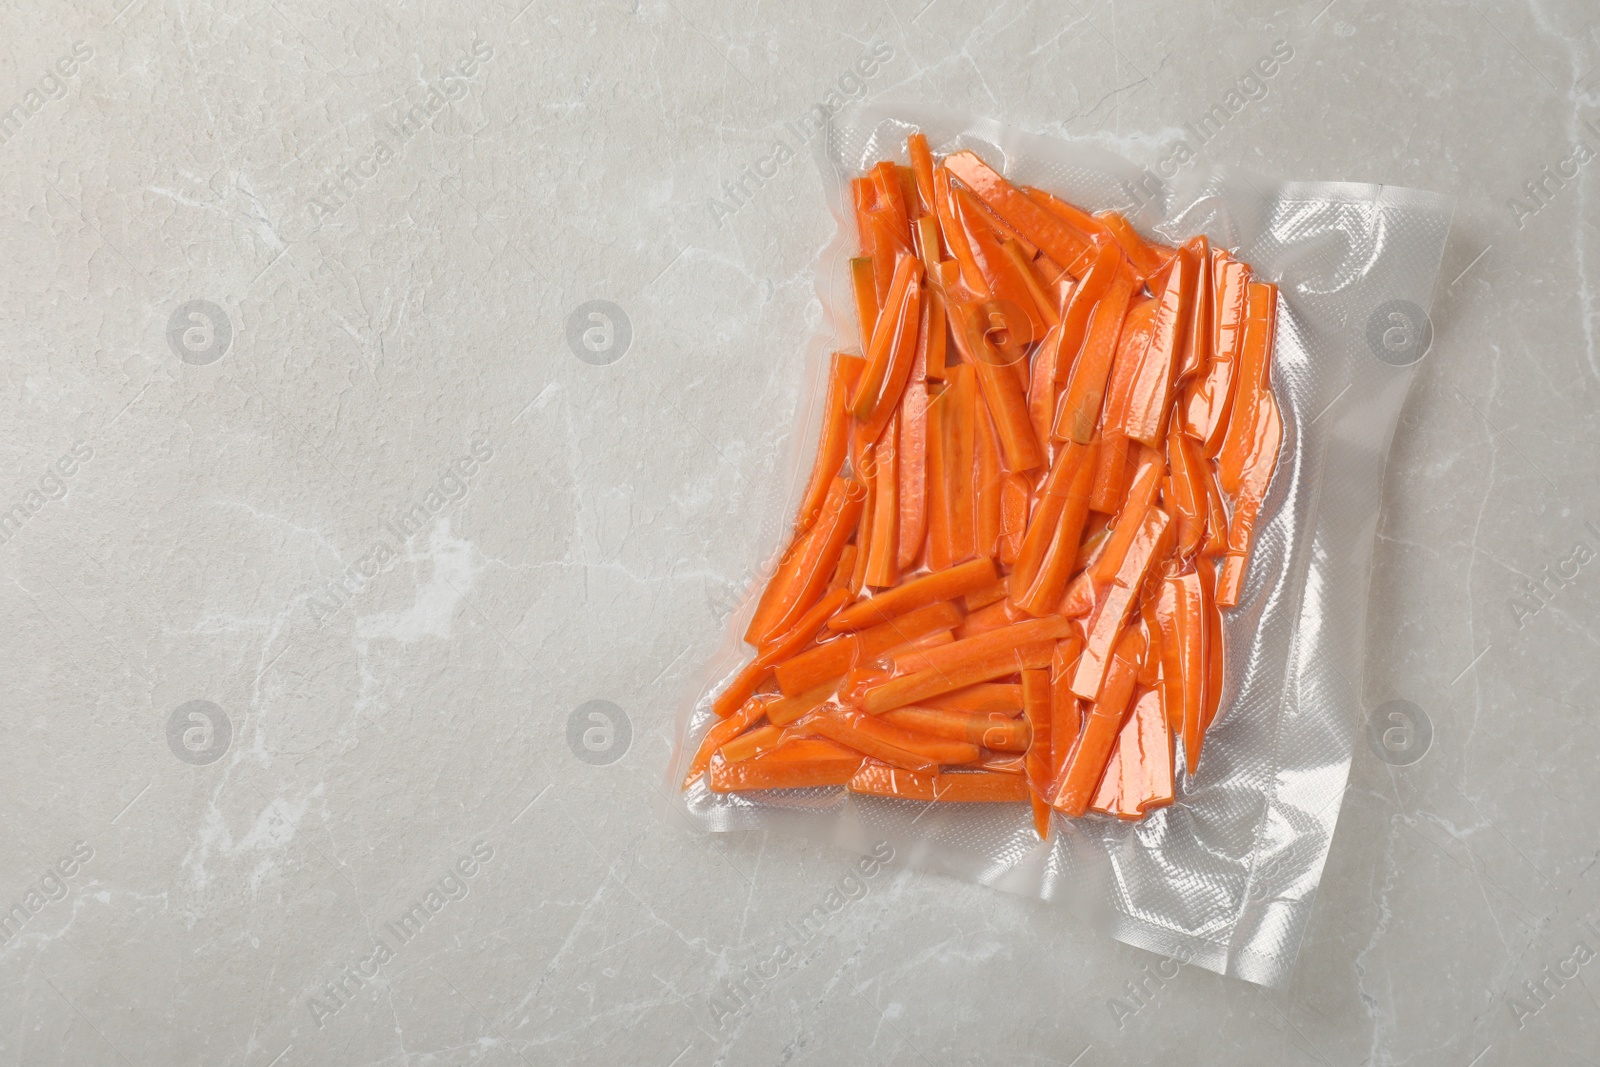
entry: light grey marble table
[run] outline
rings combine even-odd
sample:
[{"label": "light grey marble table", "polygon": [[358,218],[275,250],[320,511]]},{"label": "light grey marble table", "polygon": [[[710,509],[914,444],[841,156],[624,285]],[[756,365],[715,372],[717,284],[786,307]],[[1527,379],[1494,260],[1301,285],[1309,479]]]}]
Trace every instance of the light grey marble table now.
[{"label": "light grey marble table", "polygon": [[[1595,619],[1600,572],[1596,398],[1600,13],[1584,2],[1063,3],[695,4],[267,2],[23,3],[0,13],[0,484],[4,715],[0,749],[0,904],[11,909],[0,948],[0,1063],[73,1065],[688,1064],[1503,1064],[1600,1062],[1600,921]],[[1412,700],[1432,724],[1431,749],[1399,767],[1359,742],[1339,828],[1292,984],[1274,992],[1163,961],[1076,926],[1061,909],[884,863],[802,956],[729,1010],[721,996],[854,867],[855,856],[774,834],[704,838],[659,812],[673,719],[725,627],[786,487],[776,476],[802,396],[796,353],[820,323],[811,266],[832,225],[810,155],[765,163],[819,102],[907,94],[1158,163],[1177,148],[1279,177],[1403,184],[1460,198],[1433,309],[1435,335],[1393,444],[1376,556],[1363,703]],[[1189,126],[1281,41],[1294,57],[1212,137]],[[568,341],[569,321],[591,299],[622,310],[587,362]],[[568,744],[573,712],[608,700],[615,729]],[[865,80],[848,74],[874,48],[882,60]],[[730,199],[747,166],[770,172]]]}]

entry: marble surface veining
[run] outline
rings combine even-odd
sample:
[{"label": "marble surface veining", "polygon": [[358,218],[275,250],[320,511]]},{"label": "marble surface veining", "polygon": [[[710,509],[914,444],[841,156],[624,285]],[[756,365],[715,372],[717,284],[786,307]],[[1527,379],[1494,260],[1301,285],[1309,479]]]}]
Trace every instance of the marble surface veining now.
[{"label": "marble surface veining", "polygon": [[[0,15],[0,692],[0,1062],[32,1065],[769,1064],[1600,1064],[1596,606],[1600,601],[1595,257],[1600,256],[1600,12],[1585,2],[1038,3],[430,3],[13,2]],[[846,884],[858,857],[781,835],[701,836],[659,812],[674,715],[721,635],[787,486],[778,475],[803,395],[796,354],[822,322],[811,267],[833,224],[802,136],[814,108],[897,93],[1163,164],[1178,152],[1279,177],[1414,185],[1460,198],[1432,311],[1435,337],[1392,443],[1373,579],[1363,704],[1410,700],[1432,731],[1422,758],[1399,766],[1361,740],[1313,917],[1291,985],[1272,992],[1145,954],[1075,926],[1061,909],[922,873],[891,857]],[[844,902],[812,937],[794,925],[844,884]],[[1191,124],[1233,92],[1228,122],[1207,136]],[[1245,81],[1260,56],[1291,51],[1272,79]]]}]

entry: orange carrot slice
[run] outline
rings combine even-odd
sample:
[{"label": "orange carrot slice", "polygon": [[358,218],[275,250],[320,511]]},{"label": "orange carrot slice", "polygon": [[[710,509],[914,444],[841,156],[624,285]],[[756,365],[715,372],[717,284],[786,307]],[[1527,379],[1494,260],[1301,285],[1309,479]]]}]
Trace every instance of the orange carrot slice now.
[{"label": "orange carrot slice", "polygon": [[997,751],[1023,752],[1027,750],[1031,735],[1029,722],[998,712],[984,713],[964,712],[921,707],[902,707],[881,714],[880,720],[908,731],[943,739],[961,741]]},{"label": "orange carrot slice", "polygon": [[1183,414],[1185,432],[1202,444],[1205,456],[1215,456],[1233,399],[1236,380],[1235,373],[1247,310],[1248,268],[1222,250],[1215,250],[1209,269],[1213,318],[1210,358],[1204,370],[1195,379],[1186,393]]},{"label": "orange carrot slice", "polygon": [[[901,256],[895,266],[892,281],[869,346],[865,353],[866,365],[849,402],[850,409],[859,418],[866,419],[871,416],[878,404],[893,363],[903,346],[902,339],[907,329],[907,320],[914,324],[916,310],[914,292],[922,273],[922,266],[912,255]],[[911,353],[907,351],[905,355],[908,360]]]},{"label": "orange carrot slice", "polygon": [[986,772],[962,772],[928,775],[920,774],[869,760],[861,766],[849,783],[850,791],[857,794],[929,802],[974,803],[997,803],[1018,802],[1028,798],[1028,787],[1021,775]]},{"label": "orange carrot slice", "polygon": [[819,599],[838,560],[845,542],[853,533],[863,508],[861,485],[853,479],[835,478],[816,522],[792,555],[781,564],[768,587],[767,594],[778,591],[770,600],[764,594],[745,636],[747,642],[758,646],[795,625],[801,616]]},{"label": "orange carrot slice", "polygon": [[1161,438],[1176,381],[1176,365],[1188,320],[1192,317],[1194,294],[1198,286],[1199,264],[1193,250],[1181,248],[1159,278],[1160,287],[1148,342],[1135,370],[1119,412],[1119,421],[1115,428],[1128,437],[1154,448]]},{"label": "orange carrot slice", "polygon": [[975,391],[972,368],[965,366],[951,367],[947,372],[948,384],[940,399],[946,406],[943,416],[943,425],[946,433],[945,468],[947,483],[944,500],[947,508],[946,524],[949,532],[951,558],[957,562],[969,559],[977,553],[973,491],[973,477],[976,441],[974,410]]},{"label": "orange carrot slice", "polygon": [[1172,535],[1170,518],[1158,508],[1149,506],[1138,523],[1137,530],[1105,594],[1096,604],[1085,625],[1085,647],[1071,687],[1073,692],[1085,699],[1095,700],[1104,681],[1113,644],[1152,566],[1170,551]]},{"label": "orange carrot slice", "polygon": [[979,220],[983,210],[966,190],[957,188],[954,192],[954,217],[963,228],[967,244],[975,266],[984,281],[989,297],[1020,309],[1029,318],[1030,340],[1042,336],[1048,326],[1039,311],[1025,281],[1010,258],[1006,254],[994,231]]},{"label": "orange carrot slice", "polygon": [[1107,768],[1112,751],[1128,711],[1136,683],[1141,649],[1137,649],[1137,635],[1131,632],[1120,641],[1106,675],[1106,684],[1091,708],[1078,743],[1069,757],[1052,801],[1053,807],[1072,817],[1081,816],[1088,807]]},{"label": "orange carrot slice", "polygon": [[[863,710],[875,713],[906,705],[981,682],[991,681],[1022,669],[1029,665],[1041,666],[1036,660],[1040,642],[1052,642],[1070,633],[1073,625],[1070,620],[1053,617],[1018,623],[932,650],[895,656],[896,668],[916,662],[919,666],[913,672],[887,681],[866,693],[859,703]],[[1048,663],[1054,646],[1044,648],[1044,662]]]},{"label": "orange carrot slice", "polygon": [[823,597],[787,632],[760,648],[757,657],[743,669],[713,703],[713,712],[722,717],[727,717],[744,704],[770,672],[773,665],[791,657],[816,637],[828,619],[846,603],[850,595],[843,586],[831,585]]},{"label": "orange carrot slice", "polygon": [[1082,349],[1072,364],[1071,376],[1058,408],[1053,434],[1058,439],[1088,443],[1100,419],[1110,369],[1121,333],[1125,313],[1136,284],[1131,269],[1118,272],[1091,314],[1091,322],[1085,335]]},{"label": "orange carrot slice", "polygon": [[1002,712],[1012,716],[1019,713],[1022,707],[1021,685],[998,683],[984,683],[925,699],[918,705],[927,708],[971,712]]},{"label": "orange carrot slice", "polygon": [[819,685],[836,683],[854,664],[871,662],[889,651],[935,633],[951,631],[961,620],[961,613],[954,605],[944,602],[913,610],[872,627],[824,643],[775,666],[774,673],[781,692],[788,696],[797,696]]},{"label": "orange carrot slice", "polygon": [[850,606],[829,620],[829,630],[848,632],[865,628],[928,605],[950,600],[994,583],[998,576],[992,561],[986,557],[966,562],[952,568],[923,575]]},{"label": "orange carrot slice", "polygon": [[1096,469],[1091,461],[1097,448],[1092,444],[1075,473],[1031,580],[1024,585],[1013,586],[1012,602],[1020,609],[1036,616],[1043,616],[1055,612],[1061,600],[1078,553],[1079,545],[1090,507],[1090,483]]},{"label": "orange carrot slice", "polygon": [[1001,442],[1004,466],[1009,471],[1029,471],[1043,464],[1043,455],[1029,419],[1026,395],[1017,374],[1001,362],[992,344],[983,334],[978,305],[968,302],[955,302],[947,306],[952,332],[963,358],[974,370]]},{"label": "orange carrot slice", "polygon": [[994,211],[1053,260],[1075,276],[1081,276],[1087,268],[1087,260],[1091,254],[1091,246],[1086,235],[1067,225],[997,173],[971,151],[956,152],[943,161],[944,168],[955,175]]},{"label": "orange carrot slice", "polygon": [[857,754],[803,760],[790,758],[770,758],[776,753],[731,764],[720,759],[714,760],[710,767],[710,788],[713,792],[724,793],[752,790],[808,788],[848,785],[864,760]]},{"label": "orange carrot slice", "polygon": [[880,312],[877,302],[873,259],[869,256],[863,256],[850,259],[850,271],[857,312],[862,351],[866,352],[870,347],[871,340]]},{"label": "orange carrot slice", "polygon": [[943,764],[961,764],[978,758],[981,754],[976,744],[922,736],[881,721],[877,717],[857,712],[824,712],[807,720],[808,727],[817,733],[880,760],[906,769],[931,773]]},{"label": "orange carrot slice", "polygon": [[1050,770],[1046,780],[1053,783],[1059,780],[1069,754],[1076,743],[1082,727],[1082,705],[1070,688],[1071,677],[1082,648],[1082,640],[1075,634],[1057,642],[1051,665],[1051,703]]},{"label": "orange carrot slice", "polygon": [[998,554],[1002,523],[1002,474],[997,436],[982,397],[973,392],[973,418],[975,442],[975,464],[973,470],[973,493],[975,549],[979,556],[994,556]]},{"label": "orange carrot slice", "polygon": [[785,729],[776,725],[769,724],[751,730],[722,745],[718,751],[725,762],[732,763],[751,758],[773,748],[786,739]]},{"label": "orange carrot slice", "polygon": [[1031,729],[1031,738],[1026,750],[1025,764],[1036,831],[1042,840],[1048,837],[1050,822],[1050,806],[1048,800],[1051,766],[1051,735],[1053,716],[1050,668],[1024,669],[1022,676],[1024,718]]},{"label": "orange carrot slice", "polygon": [[927,341],[934,301],[926,298],[921,305],[918,339],[909,377],[901,394],[898,422],[897,462],[898,482],[896,493],[898,501],[896,564],[898,571],[905,572],[915,567],[926,537],[927,521],[928,395],[926,380]]},{"label": "orange carrot slice", "polygon": [[859,357],[835,352],[832,358],[828,385],[824,402],[824,424],[819,437],[816,456],[806,490],[802,497],[796,521],[796,529],[808,529],[821,509],[832,481],[840,473],[848,448],[850,428],[847,398],[859,379],[864,363]]},{"label": "orange carrot slice", "polygon": [[931,214],[935,210],[934,199],[934,165],[928,141],[924,133],[918,132],[908,136],[908,152],[920,199],[920,208],[923,214]]},{"label": "orange carrot slice", "polygon": [[770,701],[757,698],[750,700],[732,714],[712,724],[705,735],[684,781],[684,788],[688,788],[703,775],[711,763],[713,755],[720,747],[738,736],[764,717],[767,705]]},{"label": "orange carrot slice", "polygon": [[898,580],[898,446],[897,412],[892,416],[883,436],[874,448],[873,490],[872,501],[873,512],[867,549],[867,558],[864,583],[878,588],[893,586]]}]

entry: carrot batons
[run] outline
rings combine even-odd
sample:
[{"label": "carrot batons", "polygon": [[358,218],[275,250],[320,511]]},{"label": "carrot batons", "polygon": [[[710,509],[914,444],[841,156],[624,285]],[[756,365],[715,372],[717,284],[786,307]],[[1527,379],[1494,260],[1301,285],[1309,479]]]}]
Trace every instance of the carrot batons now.
[{"label": "carrot batons", "polygon": [[1285,429],[1271,385],[1279,293],[1231,253],[1198,236],[1175,249],[1147,240],[1117,213],[1092,214],[1038,189],[1016,186],[970,150],[939,159],[920,133],[907,143],[908,166],[885,160],[850,184],[860,255],[849,262],[861,353],[832,356],[814,467],[798,508],[794,533],[756,604],[744,636],[757,653],[712,701],[716,715],[689,765],[685,788],[705,779],[714,793],[829,787],[865,797],[932,803],[1028,803],[1038,836],[1048,837],[1055,813],[1137,819],[1175,801],[1180,782],[1199,773],[1204,735],[1220,710],[1225,680],[1223,612],[1238,604]]}]

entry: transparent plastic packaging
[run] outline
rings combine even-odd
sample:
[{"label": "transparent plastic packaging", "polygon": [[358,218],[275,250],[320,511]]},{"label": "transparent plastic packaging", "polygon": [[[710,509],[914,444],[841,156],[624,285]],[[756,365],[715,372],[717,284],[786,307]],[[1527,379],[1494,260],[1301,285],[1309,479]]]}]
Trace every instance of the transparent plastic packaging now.
[{"label": "transparent plastic packaging", "polygon": [[[1062,902],[1123,942],[1262,985],[1282,985],[1290,976],[1337,819],[1358,724],[1367,592],[1385,456],[1416,365],[1432,339],[1427,315],[1451,218],[1450,197],[1389,186],[1272,181],[1228,167],[1191,170],[1169,179],[1102,150],[926,107],[880,103],[837,118],[816,149],[839,228],[818,263],[818,290],[833,333],[805,341],[812,386],[792,452],[789,501],[772,519],[771,555],[680,717],[668,786],[685,816],[710,832],[764,828],[800,833],[864,853],[885,840],[912,864],[1012,892]],[[1146,236],[1173,246],[1201,233],[1279,287],[1271,386],[1283,419],[1283,443],[1262,510],[1239,604],[1222,613],[1226,642],[1225,685],[1196,776],[1179,775],[1174,802],[1133,823],[1103,816],[1054,817],[1048,839],[1040,840],[1027,804],[927,804],[853,794],[842,786],[714,794],[702,778],[682,789],[691,759],[716,718],[711,703],[752,656],[742,639],[808,483],[827,385],[830,351],[861,349],[850,267],[858,242],[849,182],[883,159],[907,163],[907,135],[925,133],[936,157],[970,148],[1015,184],[1039,187],[1089,211],[1119,210]]]}]

